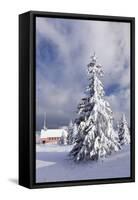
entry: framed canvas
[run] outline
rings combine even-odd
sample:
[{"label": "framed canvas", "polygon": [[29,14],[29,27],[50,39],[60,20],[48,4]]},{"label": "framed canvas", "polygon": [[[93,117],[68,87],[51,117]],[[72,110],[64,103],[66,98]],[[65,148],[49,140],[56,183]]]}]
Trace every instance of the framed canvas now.
[{"label": "framed canvas", "polygon": [[19,15],[19,184],[26,187],[32,188],[97,184],[114,183],[135,182],[135,19],[131,17],[105,16],[44,12],[31,11]]}]

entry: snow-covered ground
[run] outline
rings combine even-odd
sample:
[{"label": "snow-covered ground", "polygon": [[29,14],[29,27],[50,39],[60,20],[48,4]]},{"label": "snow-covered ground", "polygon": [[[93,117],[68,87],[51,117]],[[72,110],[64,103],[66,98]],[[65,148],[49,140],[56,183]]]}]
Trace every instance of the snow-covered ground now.
[{"label": "snow-covered ground", "polygon": [[47,144],[43,145],[37,145],[36,148],[36,159],[37,157],[36,164],[36,183],[45,182],[65,181],[76,180],[97,179],[108,178],[129,177],[130,175],[130,147],[129,145],[125,146],[122,150],[111,155],[102,161],[103,160],[100,160],[96,162],[92,161],[80,163],[76,163],[69,158],[68,154],[72,147],[73,146],[62,146],[54,144]]}]

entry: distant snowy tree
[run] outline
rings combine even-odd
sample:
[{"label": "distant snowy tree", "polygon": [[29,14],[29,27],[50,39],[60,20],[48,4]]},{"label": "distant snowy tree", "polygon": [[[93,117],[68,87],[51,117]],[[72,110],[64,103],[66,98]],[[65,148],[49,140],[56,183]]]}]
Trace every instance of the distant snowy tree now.
[{"label": "distant snowy tree", "polygon": [[75,141],[75,139],[78,132],[78,127],[76,123],[77,122],[74,122],[73,127],[73,144]]},{"label": "distant snowy tree", "polygon": [[76,161],[85,160],[96,160],[102,157],[104,157],[108,154],[111,154],[112,151],[118,151],[120,148],[119,144],[116,137],[116,134],[113,128],[113,120],[112,111],[109,104],[104,98],[104,94],[103,85],[101,81],[100,81],[98,77],[102,77],[103,75],[102,66],[99,64],[97,64],[97,59],[95,55],[95,53],[91,58],[91,62],[87,65],[88,69],[89,84],[85,92],[85,97],[83,98],[78,106],[78,116],[75,121],[77,122],[77,133],[75,139],[75,144],[73,148],[70,153],[70,154]]},{"label": "distant snowy tree", "polygon": [[74,122],[73,124],[72,120],[69,124],[68,130],[67,143],[71,145],[72,144],[74,143],[76,135],[78,131],[77,128],[77,124]]},{"label": "distant snowy tree", "polygon": [[73,124],[72,120],[71,120],[68,127],[68,133],[67,140],[67,144],[71,145],[73,142]]},{"label": "distant snowy tree", "polygon": [[67,138],[65,134],[63,133],[65,132],[63,132],[61,137],[59,141],[59,144],[64,145],[68,144],[67,143]]},{"label": "distant snowy tree", "polygon": [[64,129],[62,130],[68,131],[68,126],[60,126],[59,129]]},{"label": "distant snowy tree", "polygon": [[118,124],[118,131],[119,141],[121,145],[125,145],[130,143],[130,132],[127,121],[126,120],[125,114],[123,114],[121,119],[119,123]]}]

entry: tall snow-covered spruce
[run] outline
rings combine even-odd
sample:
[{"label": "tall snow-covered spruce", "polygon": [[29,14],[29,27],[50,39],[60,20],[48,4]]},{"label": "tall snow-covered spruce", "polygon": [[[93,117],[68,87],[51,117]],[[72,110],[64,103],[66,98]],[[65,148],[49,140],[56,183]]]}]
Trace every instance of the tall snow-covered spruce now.
[{"label": "tall snow-covered spruce", "polygon": [[119,141],[121,145],[131,144],[130,143],[130,133],[127,121],[125,115],[126,114],[123,114],[121,119],[119,123],[118,124],[118,131]]},{"label": "tall snow-covered spruce", "polygon": [[89,84],[86,89],[85,93],[85,97],[83,98],[78,106],[78,110],[77,111],[78,115],[75,121],[77,124],[77,130],[78,130],[73,148],[70,153],[70,154],[73,158],[75,161],[86,160],[98,160],[98,159],[106,156],[107,155],[111,154],[112,151],[118,151],[120,147],[119,143],[118,142],[117,136],[113,128],[113,120],[112,111],[109,104],[104,98],[104,92],[103,85],[99,78],[97,77],[102,77],[104,73],[103,72],[101,64],[97,64],[97,59],[95,55],[95,53],[91,58],[91,60],[87,67],[88,74]]}]

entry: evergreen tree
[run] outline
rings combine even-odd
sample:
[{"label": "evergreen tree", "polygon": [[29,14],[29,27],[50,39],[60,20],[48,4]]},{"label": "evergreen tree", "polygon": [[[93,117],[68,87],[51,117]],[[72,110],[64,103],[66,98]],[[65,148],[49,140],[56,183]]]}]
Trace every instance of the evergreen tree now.
[{"label": "evergreen tree", "polygon": [[100,81],[98,77],[102,77],[103,76],[103,72],[101,64],[97,64],[97,59],[95,55],[95,53],[91,58],[90,62],[87,66],[88,75],[89,79],[89,84],[85,92],[85,97],[83,98],[78,106],[78,116],[76,120],[78,128],[77,133],[75,140],[75,144],[73,148],[70,153],[70,154],[76,161],[85,160],[96,160],[100,158],[100,157],[104,157],[108,154],[111,154],[112,151],[118,151],[120,147],[117,140],[115,130],[114,132],[113,125],[113,120],[112,111],[109,104],[104,98],[104,94],[103,85],[101,81]]},{"label": "evergreen tree", "polygon": [[59,141],[59,144],[63,145],[67,145],[67,139],[65,134],[63,130],[62,135]]},{"label": "evergreen tree", "polygon": [[75,142],[76,136],[78,132],[78,127],[76,123],[77,122],[74,122],[73,127],[73,144]]},{"label": "evergreen tree", "polygon": [[118,124],[118,131],[119,141],[121,145],[125,145],[130,143],[130,132],[127,121],[125,115],[126,114],[123,114],[119,123]]},{"label": "evergreen tree", "polygon": [[72,120],[71,120],[68,127],[68,131],[67,140],[67,144],[71,145],[73,142],[73,124]]},{"label": "evergreen tree", "polygon": [[78,131],[77,130],[77,126],[75,122],[73,124],[72,120],[69,124],[68,130],[67,143],[68,144],[70,145],[74,143],[76,135]]}]

